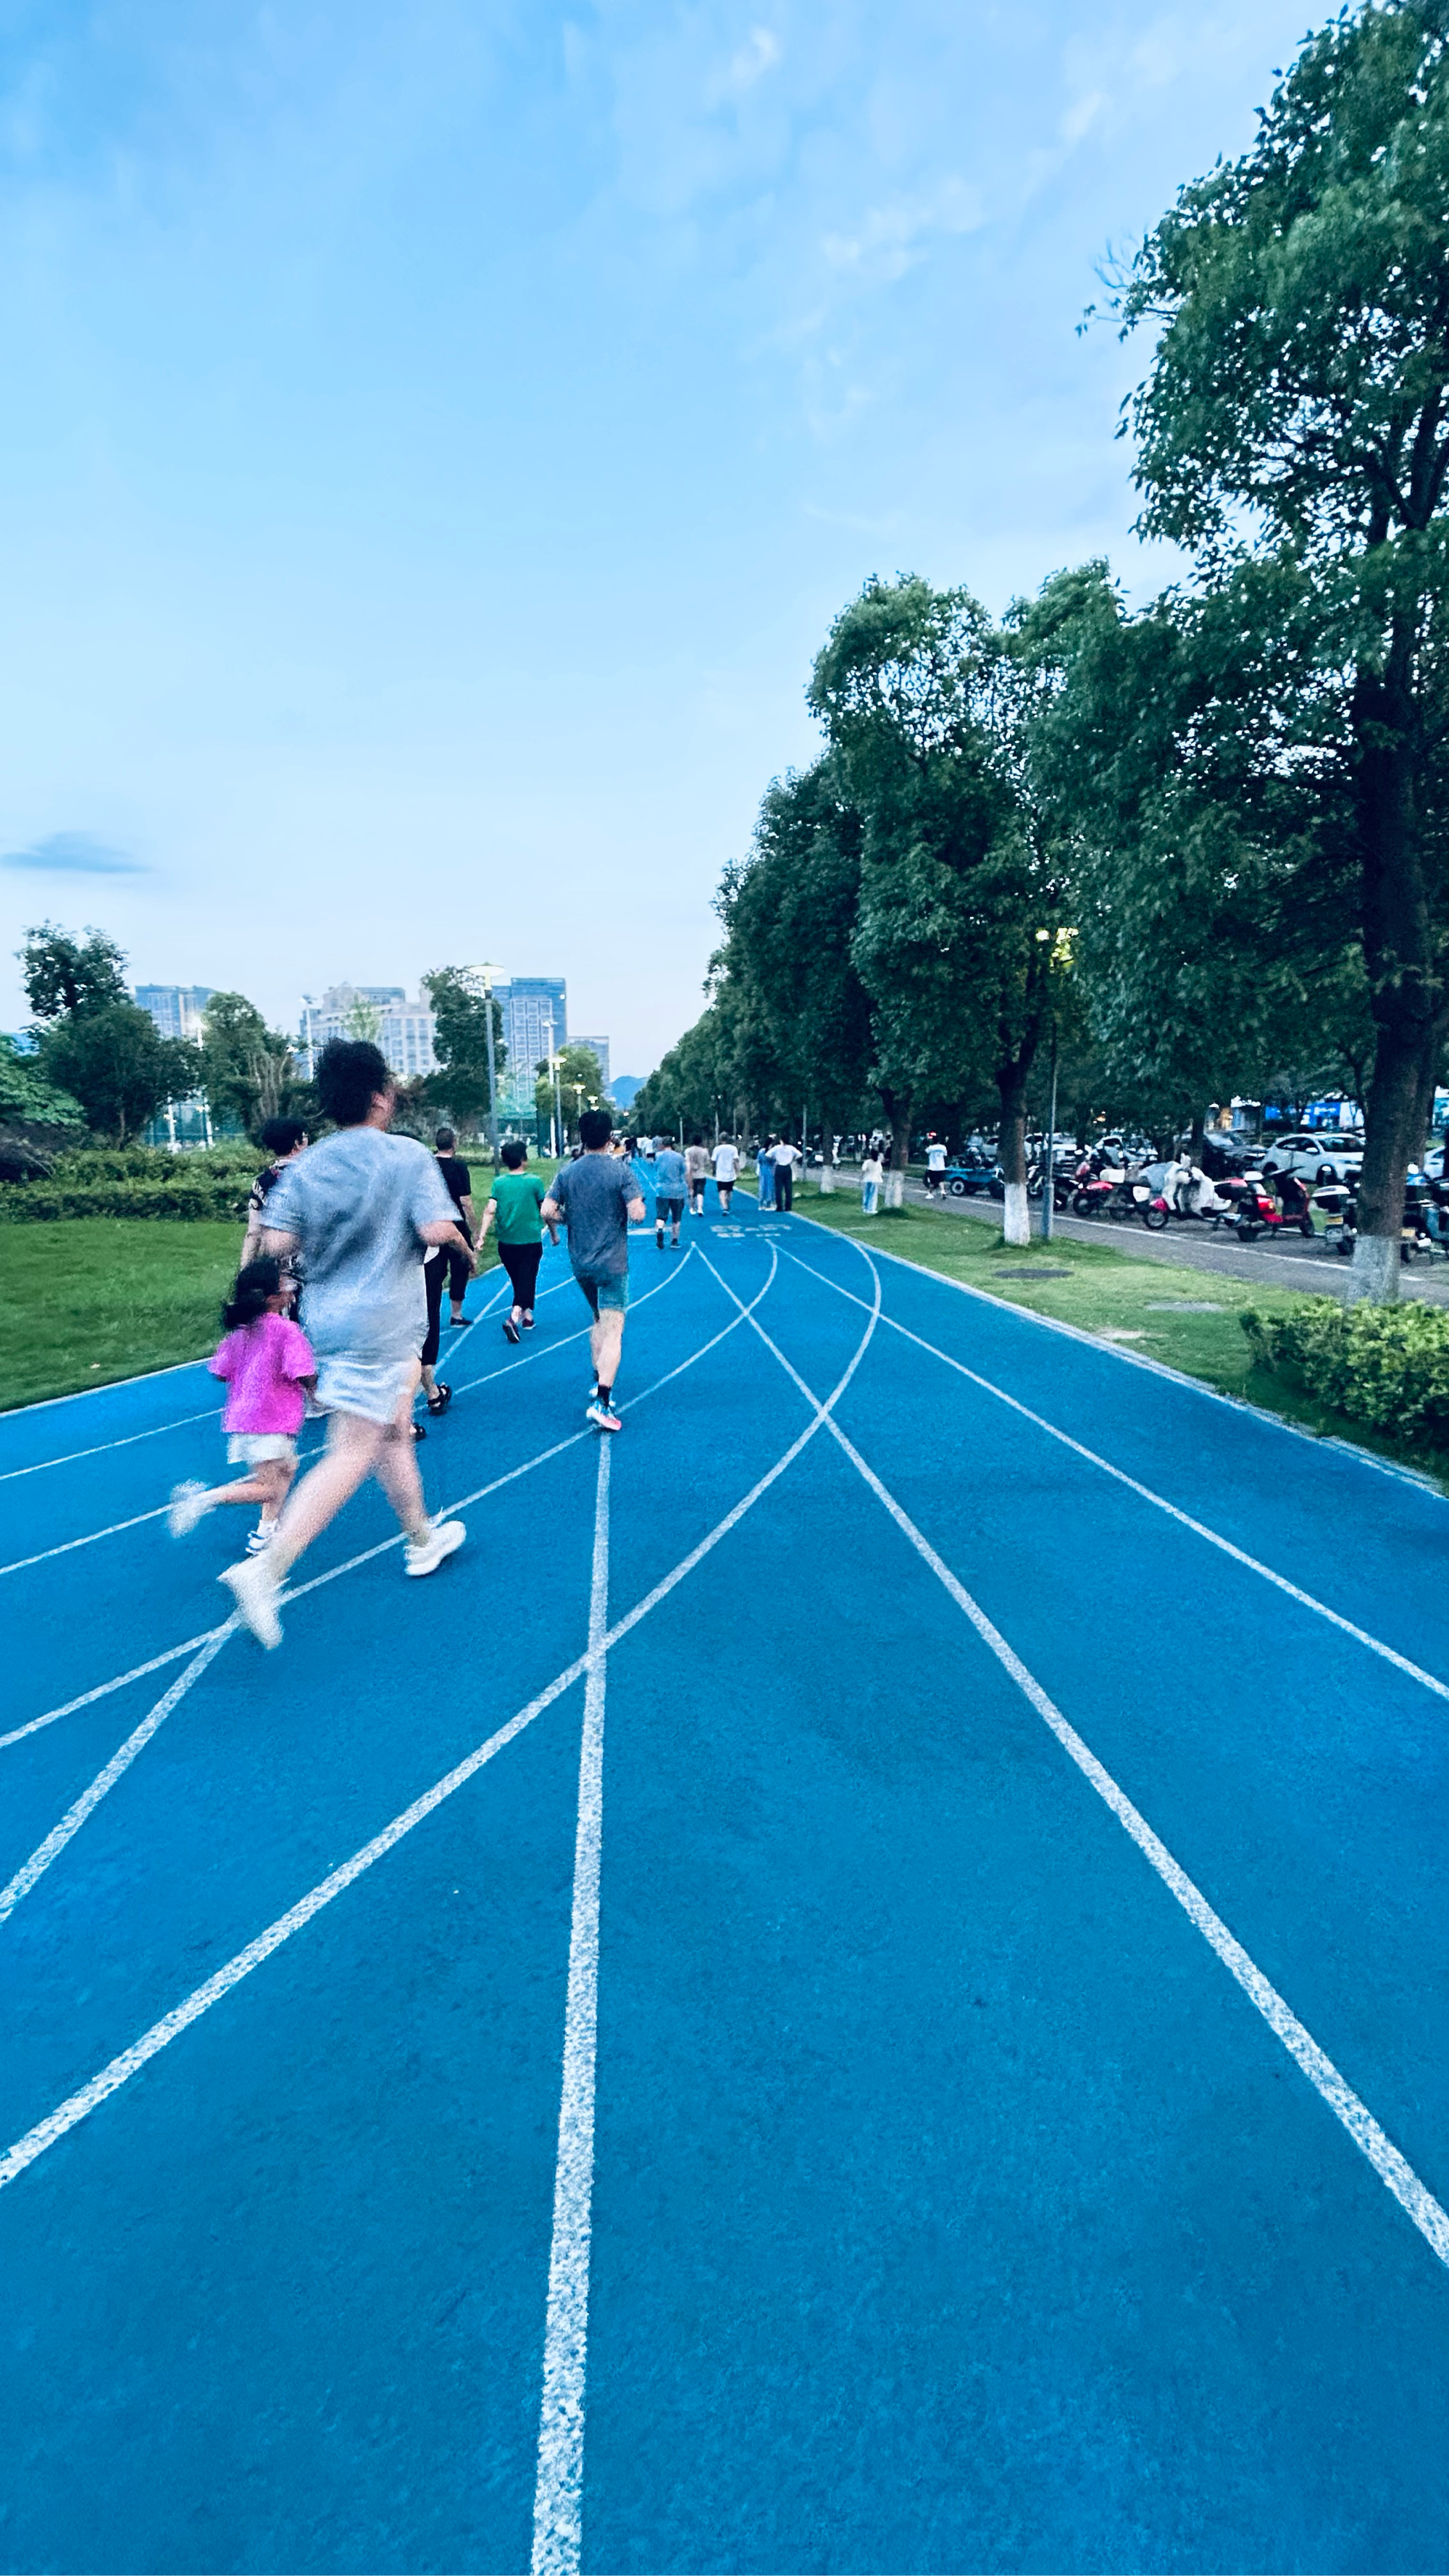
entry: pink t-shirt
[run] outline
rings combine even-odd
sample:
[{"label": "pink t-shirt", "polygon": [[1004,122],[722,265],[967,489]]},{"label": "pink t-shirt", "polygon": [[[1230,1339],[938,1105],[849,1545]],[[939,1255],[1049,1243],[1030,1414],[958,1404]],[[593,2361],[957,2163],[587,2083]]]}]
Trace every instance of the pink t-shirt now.
[{"label": "pink t-shirt", "polygon": [[292,1320],[269,1312],[250,1325],[227,1333],[209,1364],[211,1373],[229,1384],[223,1423],[228,1434],[294,1434],[304,1417],[305,1399],[297,1380],[314,1375],[317,1365],[306,1337]]}]

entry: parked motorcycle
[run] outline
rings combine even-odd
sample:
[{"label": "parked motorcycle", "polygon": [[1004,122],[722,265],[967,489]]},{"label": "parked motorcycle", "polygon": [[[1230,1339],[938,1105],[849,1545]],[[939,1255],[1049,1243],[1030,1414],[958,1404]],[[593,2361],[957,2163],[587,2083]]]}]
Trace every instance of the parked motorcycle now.
[{"label": "parked motorcycle", "polygon": [[1241,1242],[1251,1243],[1264,1231],[1275,1232],[1296,1228],[1306,1239],[1312,1239],[1315,1230],[1308,1194],[1303,1184],[1289,1173],[1279,1177],[1277,1198],[1265,1181],[1250,1175],[1239,1199],[1234,1228]]},{"label": "parked motorcycle", "polygon": [[1122,1218],[1137,1218],[1150,1230],[1161,1230],[1169,1222],[1169,1210],[1160,1195],[1155,1195],[1147,1183],[1124,1169],[1106,1166],[1089,1179],[1077,1179],[1070,1202],[1075,1213],[1084,1217],[1105,1216],[1119,1222]]}]

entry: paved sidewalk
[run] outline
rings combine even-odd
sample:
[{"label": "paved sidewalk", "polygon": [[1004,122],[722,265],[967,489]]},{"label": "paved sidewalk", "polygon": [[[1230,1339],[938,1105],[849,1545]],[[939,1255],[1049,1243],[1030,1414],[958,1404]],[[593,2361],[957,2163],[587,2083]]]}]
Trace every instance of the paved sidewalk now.
[{"label": "paved sidewalk", "polygon": [[[1053,1234],[1080,1242],[1112,1245],[1133,1257],[1195,1269],[1256,1286],[1271,1285],[1307,1293],[1331,1293],[1349,1302],[1362,1291],[1355,1279],[1353,1262],[1326,1248],[1320,1240],[1311,1244],[1296,1232],[1286,1239],[1244,1247],[1228,1234],[1191,1223],[1172,1225],[1165,1233],[1149,1233],[1143,1226],[1059,1215],[1053,1217]],[[1422,1253],[1401,1272],[1401,1295],[1449,1307],[1449,1261]],[[914,1205],[936,1204],[952,1214],[1000,1229],[1002,1213],[1000,1202],[927,1198],[924,1184],[913,1176],[907,1182],[907,1200]],[[1040,1207],[1032,1205],[1033,1250],[1038,1249]],[[858,1180],[839,1167],[840,1184],[858,1193]]]}]

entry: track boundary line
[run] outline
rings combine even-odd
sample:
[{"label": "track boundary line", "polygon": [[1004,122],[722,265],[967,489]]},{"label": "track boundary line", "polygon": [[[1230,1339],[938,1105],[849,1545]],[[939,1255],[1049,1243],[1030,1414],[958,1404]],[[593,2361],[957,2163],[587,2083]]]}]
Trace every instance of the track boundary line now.
[{"label": "track boundary line", "polygon": [[[1449,1685],[1341,1614],[1091,1449],[1015,1397],[886,1313],[881,1319],[902,1336],[1022,1416],[1053,1439],[1216,1548],[1340,1630],[1439,1697],[1449,1701]],[[798,1266],[854,1304],[865,1305],[855,1294],[791,1253]]]},{"label": "track boundary line", "polygon": [[[1359,2149],[1443,2264],[1449,2267],[1449,2217],[1351,2087],[1117,1783],[833,1418],[821,1419],[847,1458],[1119,1823]],[[753,1313],[747,1320],[791,1379],[813,1405],[819,1401]]]},{"label": "track boundary line", "polygon": [[63,1465],[79,1462],[204,1420],[218,1418],[223,1408],[215,1406],[202,1409],[193,1414],[78,1451],[0,1472],[0,1484],[26,1477]]},{"label": "track boundary line", "polygon": [[[0,2190],[7,2186],[293,1936],[547,1710],[587,1669],[590,1659],[587,1647],[524,1707],[208,1979],[12,2145],[0,2159]],[[645,1595],[604,1633],[598,1651],[604,1655],[643,1621],[726,1538],[828,1423],[833,1409],[850,1384],[872,1339],[879,1314],[878,1301],[854,1354],[824,1405],[809,1392],[812,1420],[732,1509]]]},{"label": "track boundary line", "polygon": [[589,1655],[581,1739],[567,1996],[537,2456],[532,2563],[533,2576],[576,2576],[582,2548],[582,2495],[594,2150],[604,1738],[608,1660],[602,1649],[607,1630],[611,1440],[600,1444],[596,1490],[589,1624]]}]

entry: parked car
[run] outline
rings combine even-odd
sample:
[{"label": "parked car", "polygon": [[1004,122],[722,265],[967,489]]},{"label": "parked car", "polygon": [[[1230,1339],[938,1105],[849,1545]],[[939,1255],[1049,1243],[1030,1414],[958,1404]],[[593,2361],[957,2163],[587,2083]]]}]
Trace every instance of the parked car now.
[{"label": "parked car", "polygon": [[1357,1181],[1362,1169],[1363,1138],[1351,1131],[1325,1129],[1317,1131],[1303,1131],[1272,1139],[1264,1151],[1261,1168],[1267,1178],[1286,1171],[1311,1187],[1320,1183]]}]

